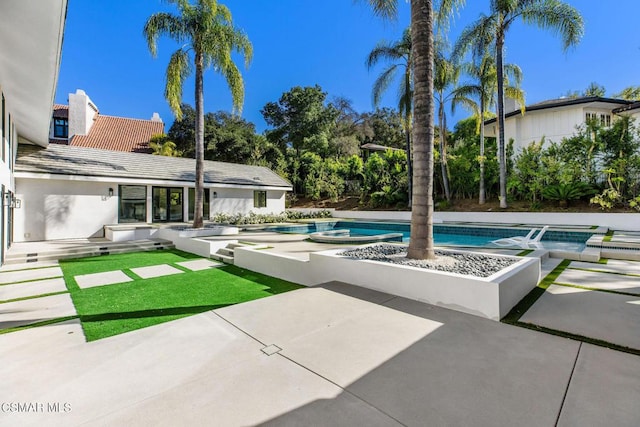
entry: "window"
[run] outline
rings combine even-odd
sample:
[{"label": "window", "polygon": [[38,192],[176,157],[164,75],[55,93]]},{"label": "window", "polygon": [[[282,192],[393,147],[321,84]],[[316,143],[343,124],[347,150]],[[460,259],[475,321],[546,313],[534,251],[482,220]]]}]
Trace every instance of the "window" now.
[{"label": "window", "polygon": [[254,191],[254,208],[263,208],[267,207],[267,192],[265,191]]},{"label": "window", "polygon": [[611,127],[611,114],[588,112],[585,115],[585,121],[588,123],[598,124],[603,127]]},{"label": "window", "polygon": [[5,98],[3,93],[2,96],[2,127],[0,131],[0,142],[2,146],[1,148],[2,150],[2,156],[4,162],[5,155],[4,140],[6,133],[5,111]]},{"label": "window", "polygon": [[146,186],[139,186],[121,185],[119,188],[119,223],[138,222],[146,222]]},{"label": "window", "polygon": [[54,135],[53,133],[54,138],[68,138],[68,119],[62,118],[54,118]]}]

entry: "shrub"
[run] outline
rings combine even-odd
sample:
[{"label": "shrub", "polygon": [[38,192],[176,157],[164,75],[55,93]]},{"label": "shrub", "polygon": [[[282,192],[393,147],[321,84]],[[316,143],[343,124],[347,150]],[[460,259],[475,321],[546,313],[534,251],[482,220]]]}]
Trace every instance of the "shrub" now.
[{"label": "shrub", "polygon": [[566,207],[569,201],[580,199],[581,197],[595,195],[595,190],[589,185],[582,182],[576,183],[552,185],[544,188],[542,193],[546,199],[559,201],[560,207]]},{"label": "shrub", "polygon": [[237,214],[217,213],[212,218],[212,222],[223,224],[238,225],[257,224],[276,223],[302,219],[327,218],[332,217],[331,211],[325,210],[306,212],[296,211],[286,211],[281,214],[257,214],[253,212],[246,214],[239,213]]}]

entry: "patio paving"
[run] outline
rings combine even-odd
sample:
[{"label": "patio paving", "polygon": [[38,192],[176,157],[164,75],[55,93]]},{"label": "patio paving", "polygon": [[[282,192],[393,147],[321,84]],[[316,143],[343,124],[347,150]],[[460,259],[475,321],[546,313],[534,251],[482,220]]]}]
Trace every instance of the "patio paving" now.
[{"label": "patio paving", "polygon": [[192,271],[199,271],[222,266],[225,264],[217,262],[202,258],[204,259],[191,260],[191,261],[176,262],[176,264],[180,266],[188,269]]},{"label": "patio paving", "polygon": [[134,268],[129,269],[138,276],[144,279],[159,277],[177,274],[184,273],[184,271],[178,269],[167,264],[163,264],[159,265],[153,266]]},{"label": "patio paving", "polygon": [[67,291],[67,289],[63,278],[54,278],[14,284],[0,286],[0,301],[5,301],[14,299],[23,298],[40,295]]},{"label": "patio paving", "polygon": [[631,274],[640,275],[640,262],[617,260],[610,259],[606,264],[573,261],[569,266],[571,268],[575,268],[595,270],[614,273],[625,274]]},{"label": "patio paving", "polygon": [[536,302],[519,320],[523,322],[597,339],[615,344],[640,350],[640,335],[637,330],[640,323],[640,298],[606,292],[586,290],[557,285],[551,285],[547,290]]},{"label": "patio paving", "polygon": [[[483,425],[554,426],[559,416],[562,425],[637,425],[640,418],[640,358],[517,327],[341,283],[332,283],[313,288],[306,288],[208,312],[89,343],[85,343],[79,320],[0,335],[0,378],[0,401],[69,403],[71,411],[64,413],[7,413],[0,415],[0,425],[203,425],[374,425]],[[283,350],[271,354],[276,345]]]},{"label": "patio paving", "polygon": [[53,319],[77,315],[75,308],[69,294],[61,294],[50,296],[30,299],[0,304],[0,330],[16,327]]},{"label": "patio paving", "polygon": [[133,279],[128,276],[123,272],[119,270],[113,271],[89,274],[74,276],[74,278],[79,287],[83,289],[99,286],[108,285],[133,281]]},{"label": "patio paving", "polygon": [[584,343],[581,348],[571,383],[557,425],[561,427],[584,426],[638,426],[640,422],[640,380],[639,376],[640,368],[640,357]]},{"label": "patio paving", "polygon": [[561,284],[563,283],[585,287],[630,293],[640,295],[640,277],[626,276],[618,274],[613,274],[582,270],[566,269],[558,276],[555,282]]},{"label": "patio paving", "polygon": [[44,279],[56,277],[62,277],[63,274],[61,268],[56,266],[57,267],[51,267],[35,269],[31,269],[12,271],[0,272],[0,284],[6,284],[26,281]]}]

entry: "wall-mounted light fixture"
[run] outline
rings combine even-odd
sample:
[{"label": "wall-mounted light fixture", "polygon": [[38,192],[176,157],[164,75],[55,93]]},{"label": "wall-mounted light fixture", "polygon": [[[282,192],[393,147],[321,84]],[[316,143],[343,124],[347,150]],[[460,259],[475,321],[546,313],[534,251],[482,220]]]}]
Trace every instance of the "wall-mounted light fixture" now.
[{"label": "wall-mounted light fixture", "polygon": [[217,197],[217,192],[214,191],[213,194],[213,198],[216,199]]},{"label": "wall-mounted light fixture", "polygon": [[109,188],[108,191],[108,196],[111,197],[113,196],[114,192],[113,188]]}]

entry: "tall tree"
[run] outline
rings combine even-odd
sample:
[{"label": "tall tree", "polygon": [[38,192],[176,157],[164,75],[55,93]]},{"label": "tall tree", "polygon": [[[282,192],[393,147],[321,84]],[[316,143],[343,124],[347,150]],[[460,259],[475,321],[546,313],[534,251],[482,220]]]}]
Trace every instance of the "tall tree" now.
[{"label": "tall tree", "polygon": [[252,45],[244,32],[234,26],[229,9],[215,0],[197,0],[194,5],[188,0],[166,0],[178,7],[178,15],[162,12],[151,15],[145,24],[143,32],[152,55],[157,55],[157,38],[163,34],[181,44],[180,48],[172,54],[167,67],[166,76],[165,97],[178,120],[182,118],[181,106],[183,83],[193,70],[191,60],[195,69],[195,108],[196,112],[195,131],[195,156],[196,160],[195,181],[195,207],[193,228],[203,227],[204,149],[204,71],[210,67],[223,75],[231,91],[234,111],[241,111],[244,98],[244,85],[242,77],[231,56],[232,52],[241,53],[245,59],[245,66],[249,65],[252,55]]},{"label": "tall tree", "polygon": [[[433,239],[433,150],[434,132],[433,71],[434,55],[434,16],[441,22],[447,21],[454,8],[463,4],[464,0],[442,0],[437,15],[433,9],[433,2],[429,0],[411,0],[411,17],[412,57],[414,68],[413,118],[412,135],[414,157],[411,226],[411,236],[407,256],[414,259],[428,259],[435,258]],[[394,17],[397,11],[397,0],[368,0],[375,13],[387,17]]]},{"label": "tall tree", "polygon": [[591,82],[588,86],[583,93],[583,96],[588,97],[603,97],[606,95],[606,91],[605,87],[601,85],[596,82]]},{"label": "tall tree", "polygon": [[463,43],[472,44],[480,40],[487,40],[489,34],[495,45],[498,90],[497,101],[498,141],[500,168],[500,208],[507,208],[506,189],[506,160],[504,126],[504,70],[503,61],[505,38],[508,31],[513,23],[520,20],[526,24],[532,24],[544,29],[548,29],[561,35],[564,50],[578,43],[582,37],[584,29],[583,20],[579,12],[571,6],[559,0],[490,0],[490,16],[482,15],[475,23],[463,30],[459,38]]},{"label": "tall tree", "polygon": [[636,100],[640,100],[640,86],[630,86],[626,88],[625,88],[620,92],[613,95],[615,98],[619,98],[627,100],[635,101]]},{"label": "tall tree", "polygon": [[449,173],[447,165],[447,137],[446,114],[446,107],[447,103],[452,101],[456,95],[455,87],[457,84],[460,74],[460,67],[458,63],[448,56],[448,45],[442,37],[437,37],[434,46],[435,64],[434,87],[436,101],[438,104],[438,122],[441,171],[444,190],[447,201],[451,201],[451,194],[449,182]]},{"label": "tall tree", "polygon": [[[478,56],[474,55],[473,60],[462,65],[465,74],[472,80],[459,86],[453,100],[453,105],[461,104],[471,110],[477,118],[477,131],[480,140],[479,171],[479,204],[484,204],[486,200],[485,171],[485,146],[484,125],[490,106],[496,103],[497,87],[497,74],[495,64],[491,55]],[[507,81],[505,88],[505,94],[518,102],[523,112],[525,103],[524,93],[520,88],[522,77],[521,69],[516,64],[505,64],[505,74]]]},{"label": "tall tree", "polygon": [[369,70],[381,61],[391,62],[378,77],[374,83],[372,91],[373,104],[377,108],[383,95],[397,77],[398,71],[402,72],[398,89],[398,109],[403,117],[403,126],[406,138],[405,143],[407,158],[409,205],[411,207],[412,187],[412,169],[411,136],[412,103],[413,91],[413,74],[411,31],[408,27],[404,32],[400,40],[394,42],[380,41],[369,54],[366,60],[366,65]]}]

